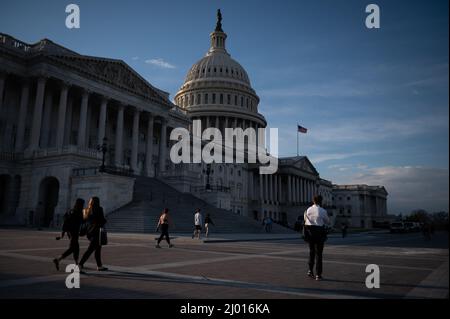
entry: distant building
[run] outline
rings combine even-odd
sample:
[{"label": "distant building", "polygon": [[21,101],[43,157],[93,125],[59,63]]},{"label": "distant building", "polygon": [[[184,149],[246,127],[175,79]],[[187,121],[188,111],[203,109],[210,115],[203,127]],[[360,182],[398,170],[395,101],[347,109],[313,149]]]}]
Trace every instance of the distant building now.
[{"label": "distant building", "polygon": [[388,219],[386,202],[388,194],[384,186],[352,185],[333,185],[333,206],[336,213],[336,225],[344,222],[352,227],[371,228],[375,222],[382,222]]}]

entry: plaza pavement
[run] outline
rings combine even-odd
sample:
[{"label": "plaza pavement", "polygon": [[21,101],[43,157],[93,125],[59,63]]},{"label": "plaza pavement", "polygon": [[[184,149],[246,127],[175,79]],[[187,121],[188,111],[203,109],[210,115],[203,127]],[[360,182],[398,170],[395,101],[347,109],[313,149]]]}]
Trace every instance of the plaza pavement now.
[{"label": "plaza pavement", "polygon": [[[213,235],[206,241],[193,240],[189,234],[173,234],[175,247],[169,249],[164,241],[161,249],[154,248],[156,234],[109,234],[109,244],[103,248],[103,261],[110,271],[96,272],[93,255],[86,265],[88,274],[81,275],[81,289],[68,289],[65,285],[65,265],[73,261],[68,256],[58,273],[51,260],[64,251],[68,243],[67,239],[56,241],[57,232],[20,229],[0,229],[0,298],[180,298],[184,299],[203,298],[243,299],[254,298],[448,298],[449,269],[448,232],[438,233],[429,241],[425,241],[420,234],[389,234],[385,232],[374,232],[355,234],[343,239],[336,235],[331,236],[326,245],[324,255],[324,280],[319,282],[306,277],[308,252],[307,246],[297,235],[247,234]],[[365,285],[367,264],[378,264],[381,272],[381,288],[368,290]],[[82,254],[86,249],[88,241],[84,237],[80,242]]]}]

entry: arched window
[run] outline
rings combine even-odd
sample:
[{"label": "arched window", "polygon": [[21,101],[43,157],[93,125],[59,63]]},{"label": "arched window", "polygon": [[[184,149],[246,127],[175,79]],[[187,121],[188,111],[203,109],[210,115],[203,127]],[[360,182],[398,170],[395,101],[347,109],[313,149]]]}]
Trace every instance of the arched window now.
[{"label": "arched window", "polygon": [[235,95],[234,104],[236,107],[238,104],[238,99],[237,95]]},{"label": "arched window", "polygon": [[242,107],[243,107],[244,101],[244,99],[241,95],[241,104],[240,102],[241,106]]},{"label": "arched window", "polygon": [[231,96],[229,93],[227,96],[227,104],[230,105],[231,103]]},{"label": "arched window", "polygon": [[247,97],[246,102],[246,106],[248,109],[249,105],[249,100]]},{"label": "arched window", "polygon": [[197,106],[199,104],[201,104],[201,94],[197,94],[197,104],[196,102]]},{"label": "arched window", "polygon": [[214,92],[212,95],[212,103],[215,104],[216,102],[216,95]]},{"label": "arched window", "polygon": [[205,100],[204,98],[205,102],[203,103],[208,104],[208,95],[206,92],[205,96]]},{"label": "arched window", "polygon": [[220,104],[223,104],[223,94],[220,94]]}]

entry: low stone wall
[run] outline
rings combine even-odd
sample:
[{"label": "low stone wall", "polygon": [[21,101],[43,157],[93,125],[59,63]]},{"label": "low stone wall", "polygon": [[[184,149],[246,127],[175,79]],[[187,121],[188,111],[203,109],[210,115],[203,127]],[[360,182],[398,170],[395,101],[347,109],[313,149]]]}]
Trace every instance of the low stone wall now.
[{"label": "low stone wall", "polygon": [[109,213],[131,202],[133,198],[133,194],[135,179],[132,177],[107,174],[98,174],[100,175],[88,176],[82,176],[72,177],[71,190],[71,203],[73,203],[77,197],[85,200],[87,206],[87,202],[91,197],[96,196],[100,198],[100,202],[105,214]]}]

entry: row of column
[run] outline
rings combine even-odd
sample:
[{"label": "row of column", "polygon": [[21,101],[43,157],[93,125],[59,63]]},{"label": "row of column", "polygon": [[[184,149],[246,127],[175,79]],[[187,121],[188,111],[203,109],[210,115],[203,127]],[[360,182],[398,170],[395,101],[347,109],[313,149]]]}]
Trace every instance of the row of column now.
[{"label": "row of column", "polygon": [[[47,81],[47,77],[39,77],[37,80],[35,101],[34,105],[29,150],[32,151],[38,150],[40,146],[43,110],[44,106],[45,90]],[[30,91],[30,82],[25,78],[22,87],[21,92],[15,151],[19,152],[23,151],[27,111]],[[64,138],[66,119],[69,84],[62,81],[59,100],[57,120],[56,143],[56,148],[62,148],[64,143]],[[83,89],[81,101],[78,131],[77,146],[82,149],[86,149],[87,139],[87,122],[89,98],[91,94],[90,90]],[[116,127],[115,154],[115,164],[120,167],[123,163],[123,145],[124,113],[125,105],[119,104]],[[138,166],[139,130],[140,117],[142,110],[135,108],[133,120],[132,139],[131,169],[137,170]],[[152,174],[153,138],[154,116],[148,112],[146,154],[146,166],[148,174]],[[103,97],[101,101],[98,130],[98,144],[101,145],[105,136],[107,114],[108,98]],[[166,120],[162,118],[161,123],[160,158],[159,166],[160,170],[164,172],[165,168],[167,133],[167,125]],[[2,108],[5,83],[5,78],[4,74],[0,74],[0,111]]]},{"label": "row of column", "polygon": [[297,176],[287,175],[287,187],[286,198],[282,197],[283,192],[281,175],[271,175],[267,174],[265,175],[259,175],[259,182],[260,198],[261,202],[265,201],[280,202],[286,201],[290,203],[306,203],[311,201],[316,192],[315,187],[315,182]]},{"label": "row of column", "polygon": [[260,187],[260,200],[263,201],[281,202],[283,200],[282,197],[283,192],[282,191],[282,184],[281,175],[271,174],[265,174],[263,175],[259,175]]},{"label": "row of column", "polygon": [[288,175],[287,181],[288,185],[288,202],[297,203],[304,203],[311,202],[313,197],[316,193],[315,181],[310,180],[297,176]]}]

